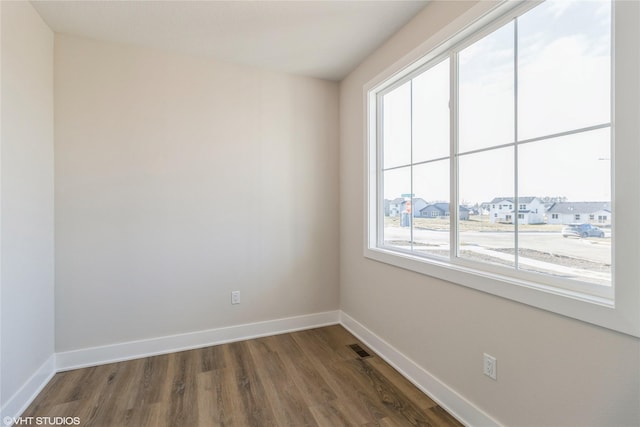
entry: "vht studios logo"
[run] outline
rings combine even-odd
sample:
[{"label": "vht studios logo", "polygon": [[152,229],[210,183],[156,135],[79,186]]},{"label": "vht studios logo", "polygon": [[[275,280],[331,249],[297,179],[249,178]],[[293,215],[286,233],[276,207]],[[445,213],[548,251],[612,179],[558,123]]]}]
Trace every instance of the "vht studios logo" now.
[{"label": "vht studios logo", "polygon": [[80,425],[80,417],[12,417],[8,416],[3,418],[3,422],[6,427],[12,425],[16,426],[23,425],[36,425],[59,426],[67,426]]}]

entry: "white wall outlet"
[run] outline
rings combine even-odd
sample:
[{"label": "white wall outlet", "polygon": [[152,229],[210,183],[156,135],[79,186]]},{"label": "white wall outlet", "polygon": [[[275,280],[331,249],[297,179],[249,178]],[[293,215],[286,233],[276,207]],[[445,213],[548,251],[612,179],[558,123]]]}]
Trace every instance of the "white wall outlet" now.
[{"label": "white wall outlet", "polygon": [[231,303],[234,304],[240,304],[240,291],[232,291],[231,294]]},{"label": "white wall outlet", "polygon": [[497,362],[496,358],[488,354],[484,353],[483,356],[484,356],[483,373],[494,380],[497,380]]}]

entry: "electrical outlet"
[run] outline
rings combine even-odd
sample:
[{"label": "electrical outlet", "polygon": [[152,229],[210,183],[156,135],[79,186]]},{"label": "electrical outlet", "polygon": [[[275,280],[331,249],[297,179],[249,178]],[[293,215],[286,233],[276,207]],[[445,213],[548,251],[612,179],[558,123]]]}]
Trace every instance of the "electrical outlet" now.
[{"label": "electrical outlet", "polygon": [[496,358],[488,354],[484,353],[483,373],[494,380],[497,380],[497,362]]},{"label": "electrical outlet", "polygon": [[240,291],[232,291],[231,296],[231,303],[234,304],[240,304]]}]

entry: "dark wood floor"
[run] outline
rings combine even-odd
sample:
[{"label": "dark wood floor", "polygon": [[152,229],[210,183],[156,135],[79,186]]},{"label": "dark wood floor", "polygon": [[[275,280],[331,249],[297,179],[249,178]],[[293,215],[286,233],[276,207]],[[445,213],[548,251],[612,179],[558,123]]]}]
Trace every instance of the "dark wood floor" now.
[{"label": "dark wood floor", "polygon": [[[379,358],[367,349],[342,327],[338,325],[304,331],[76,370],[57,374],[24,413],[22,417],[79,417],[81,426],[137,427],[148,426],[367,426],[455,426],[462,425]],[[373,356],[362,358],[348,346],[357,343]]]}]

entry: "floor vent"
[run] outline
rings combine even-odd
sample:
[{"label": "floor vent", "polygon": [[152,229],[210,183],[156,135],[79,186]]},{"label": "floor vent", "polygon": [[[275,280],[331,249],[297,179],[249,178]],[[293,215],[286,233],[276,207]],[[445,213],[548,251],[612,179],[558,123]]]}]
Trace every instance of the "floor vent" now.
[{"label": "floor vent", "polygon": [[360,358],[364,358],[371,357],[371,354],[370,354],[359,345],[357,344],[352,344],[348,346],[356,353],[357,353]]}]

